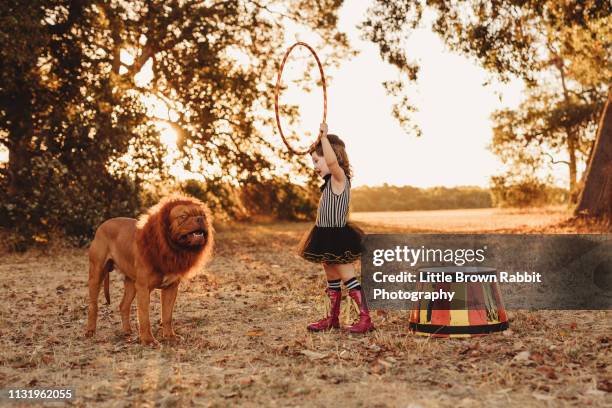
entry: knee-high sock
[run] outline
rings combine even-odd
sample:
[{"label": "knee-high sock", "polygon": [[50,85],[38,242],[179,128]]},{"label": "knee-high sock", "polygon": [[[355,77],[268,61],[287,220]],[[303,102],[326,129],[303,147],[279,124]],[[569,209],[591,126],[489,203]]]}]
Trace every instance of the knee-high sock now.
[{"label": "knee-high sock", "polygon": [[344,282],[345,287],[350,290],[353,289],[360,290],[361,288],[360,282],[358,281],[356,277],[354,277]]}]

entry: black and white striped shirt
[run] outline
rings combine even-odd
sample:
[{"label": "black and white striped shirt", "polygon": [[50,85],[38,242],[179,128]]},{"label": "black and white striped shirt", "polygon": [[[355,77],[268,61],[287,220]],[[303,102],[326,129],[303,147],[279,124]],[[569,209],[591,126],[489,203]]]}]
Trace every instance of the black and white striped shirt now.
[{"label": "black and white striped shirt", "polygon": [[349,207],[350,195],[350,182],[348,178],[345,178],[345,184],[344,189],[340,194],[336,194],[332,191],[331,180],[331,175],[326,180],[319,202],[316,221],[315,225],[319,227],[342,227],[346,225]]}]

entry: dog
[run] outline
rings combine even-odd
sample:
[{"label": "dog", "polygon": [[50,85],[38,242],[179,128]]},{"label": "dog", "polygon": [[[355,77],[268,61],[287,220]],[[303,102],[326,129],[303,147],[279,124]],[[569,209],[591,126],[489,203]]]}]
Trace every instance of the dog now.
[{"label": "dog", "polygon": [[178,291],[179,283],[192,277],[211,259],[214,242],[214,234],[210,209],[202,202],[194,198],[176,194],[165,198],[138,219],[126,218],[112,218],[99,225],[89,249],[89,277],[88,281],[89,295],[88,319],[85,336],[90,337],[95,333],[98,309],[98,299],[101,286],[104,282],[106,300],[110,305],[109,280],[109,272],[116,269],[125,276],[123,298],[119,306],[122,322],[122,332],[126,335],[131,335],[130,312],[132,301],[137,297],[137,313],[140,343],[144,345],[159,345],[152,333],[149,316],[150,294],[153,289],[161,289],[161,311],[162,335],[165,340],[176,340],[180,338],[173,330],[172,321],[172,314]]}]

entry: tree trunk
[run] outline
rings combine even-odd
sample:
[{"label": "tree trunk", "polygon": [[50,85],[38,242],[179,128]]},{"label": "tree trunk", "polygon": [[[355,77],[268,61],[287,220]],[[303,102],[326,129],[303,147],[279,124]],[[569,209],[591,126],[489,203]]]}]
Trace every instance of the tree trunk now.
[{"label": "tree trunk", "polygon": [[569,180],[570,184],[569,188],[570,198],[570,202],[575,205],[577,196],[576,191],[577,170],[576,155],[576,146],[575,135],[572,129],[567,129],[567,144],[569,160]]},{"label": "tree trunk", "polygon": [[608,94],[608,98],[602,113],[595,142],[593,146],[593,151],[586,171],[585,184],[574,213],[577,216],[584,216],[600,218],[601,219],[612,220],[612,89]]},{"label": "tree trunk", "polygon": [[12,103],[7,106],[6,112],[6,116],[10,124],[8,128],[8,147],[9,151],[8,164],[8,195],[12,197],[23,191],[24,185],[24,176],[30,172],[31,159],[30,150],[30,143],[32,139],[33,130],[32,117],[32,97],[27,83],[23,81],[19,81],[19,88],[23,91],[13,95]]},{"label": "tree trunk", "polygon": [[[568,127],[566,128],[567,140],[567,145],[569,160],[568,167],[569,165],[569,196],[571,204],[575,204],[577,195],[576,192],[576,173],[577,169],[576,158],[576,137],[574,129]],[[557,63],[555,64],[558,70],[559,70],[564,99],[565,104],[568,109],[570,106],[570,98],[565,79],[565,73],[562,60],[555,54]]]},{"label": "tree trunk", "polygon": [[29,161],[27,148],[23,145],[26,140],[16,140],[14,145],[9,148],[8,175],[9,180],[7,191],[9,196],[14,196],[23,190],[23,174],[28,171]]}]

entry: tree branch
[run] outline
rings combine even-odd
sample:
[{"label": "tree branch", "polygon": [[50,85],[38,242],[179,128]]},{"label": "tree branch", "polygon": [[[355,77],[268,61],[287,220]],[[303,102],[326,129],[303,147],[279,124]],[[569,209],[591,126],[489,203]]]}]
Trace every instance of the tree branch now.
[{"label": "tree branch", "polygon": [[69,10],[67,18],[64,22],[49,26],[49,33],[54,34],[61,35],[66,33],[79,18],[82,14],[83,9],[85,5],[85,0],[71,0],[69,6]]},{"label": "tree branch", "polygon": [[267,11],[271,14],[276,14],[300,24],[303,24],[303,18],[298,11],[297,13],[296,11],[296,16],[292,16],[288,14],[277,11],[273,11],[267,6],[260,4],[258,1],[252,0],[247,1],[252,4],[261,9],[263,9]]},{"label": "tree branch", "polygon": [[550,159],[552,164],[557,164],[561,163],[565,164],[569,166],[570,164],[569,162],[560,160],[559,161],[555,161],[553,157],[553,156],[546,152],[542,152],[546,155],[549,156]]}]

